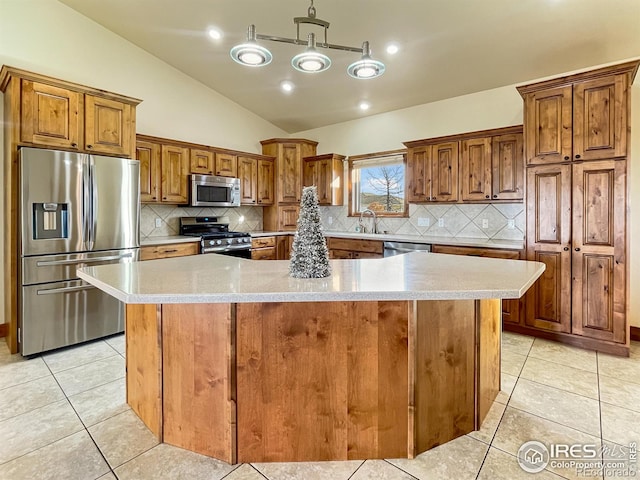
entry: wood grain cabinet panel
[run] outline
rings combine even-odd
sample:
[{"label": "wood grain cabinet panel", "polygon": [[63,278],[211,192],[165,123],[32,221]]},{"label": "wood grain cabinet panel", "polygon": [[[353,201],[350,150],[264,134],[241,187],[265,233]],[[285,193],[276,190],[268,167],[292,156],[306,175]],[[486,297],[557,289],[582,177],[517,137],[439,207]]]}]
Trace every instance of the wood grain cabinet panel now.
[{"label": "wood grain cabinet panel", "polygon": [[257,160],[257,204],[265,206],[273,205],[275,200],[274,183],[275,180],[274,175],[274,159],[261,159],[263,158]]},{"label": "wood grain cabinet panel", "polygon": [[527,208],[527,259],[544,263],[546,267],[545,271],[528,292],[526,301],[527,307],[526,325],[553,331],[571,332],[571,167],[565,164],[536,166],[528,169],[527,182],[528,195]]},{"label": "wood grain cabinet panel", "polygon": [[430,171],[432,201],[447,202],[454,202],[458,200],[458,170],[459,142],[449,142],[441,144],[432,145],[431,173]]},{"label": "wood grain cabinet panel", "polygon": [[572,86],[564,86],[533,92],[525,95],[524,99],[525,105],[525,135],[527,139],[526,150],[527,165],[556,163],[571,160],[572,150]]},{"label": "wood grain cabinet panel", "polygon": [[130,104],[87,94],[85,98],[85,148],[91,152],[125,156],[129,156],[134,136],[135,126],[135,110]]},{"label": "wood grain cabinet panel", "polygon": [[215,175],[229,177],[237,177],[237,159],[236,155],[225,153],[215,152]]},{"label": "wood grain cabinet panel", "polygon": [[407,198],[409,202],[422,202],[429,201],[431,196],[430,189],[430,178],[429,180],[430,171],[431,145],[411,148],[408,150],[407,171]]},{"label": "wood grain cabinet panel", "polygon": [[279,223],[283,231],[295,231],[297,228],[297,221],[299,216],[300,208],[298,205],[293,205],[289,206],[281,206],[278,210],[280,219]]},{"label": "wood grain cabinet panel", "polygon": [[246,205],[255,205],[257,202],[257,160],[253,158],[239,156],[237,160],[238,177],[240,181],[240,192],[241,204]]},{"label": "wood grain cabinet panel", "polygon": [[460,169],[460,179],[462,200],[487,200],[492,198],[492,173],[491,138],[477,138],[462,141],[461,146]]},{"label": "wood grain cabinet panel", "polygon": [[161,176],[160,167],[161,145],[157,143],[138,140],[136,143],[136,158],[140,163],[140,201],[143,203],[152,202],[158,202],[159,198],[161,185],[160,180]]},{"label": "wood grain cabinet panel", "polygon": [[300,146],[297,144],[281,144],[282,155],[278,163],[278,182],[279,186],[278,193],[278,202],[283,203],[292,203],[299,202],[301,197],[301,179]]},{"label": "wood grain cabinet panel", "polygon": [[21,129],[21,141],[23,142],[53,147],[59,147],[73,149],[80,149],[83,141],[82,134],[82,120],[81,115],[83,107],[84,98],[83,94],[75,91],[29,80],[22,80]]},{"label": "wood grain cabinet panel", "polygon": [[627,156],[627,110],[626,93],[628,89],[628,76],[623,74],[576,83],[573,88],[573,159],[578,160],[596,160]]},{"label": "wood grain cabinet panel", "polygon": [[573,333],[598,339],[624,343],[626,339],[625,317],[626,301],[626,254],[624,243],[626,228],[626,160],[604,160],[573,165],[573,242],[572,263],[574,284],[573,293]]},{"label": "wood grain cabinet panel", "polygon": [[310,186],[315,185],[317,188],[318,201],[319,205],[332,206],[338,206],[343,205],[343,184],[344,168],[343,163],[345,156],[334,154],[326,154],[312,157],[305,157],[303,160],[303,186]]},{"label": "wood grain cabinet panel", "polygon": [[193,242],[189,242],[187,243],[167,244],[141,247],[140,254],[140,261],[186,256],[199,254],[199,243]]},{"label": "wood grain cabinet panel", "polygon": [[214,167],[214,154],[211,150],[195,149],[190,149],[190,173],[204,175],[212,175]]},{"label": "wood grain cabinet panel", "polygon": [[188,201],[188,184],[187,180],[189,160],[189,149],[180,146],[166,145],[162,145],[161,164],[161,193],[163,202],[178,204],[186,204]]},{"label": "wood grain cabinet panel", "polygon": [[496,136],[492,138],[492,198],[500,200],[521,201],[524,199],[524,174],[523,137],[522,133]]}]

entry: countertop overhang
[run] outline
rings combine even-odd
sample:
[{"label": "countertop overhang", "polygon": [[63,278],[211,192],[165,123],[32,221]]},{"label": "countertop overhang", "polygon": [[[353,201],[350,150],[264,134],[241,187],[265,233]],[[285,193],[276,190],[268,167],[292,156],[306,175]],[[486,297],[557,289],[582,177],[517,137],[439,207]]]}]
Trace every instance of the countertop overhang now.
[{"label": "countertop overhang", "polygon": [[147,261],[87,267],[78,270],[79,277],[125,303],[163,304],[172,303],[240,303],[345,301],[448,300],[500,298],[520,298],[544,271],[544,264],[537,262],[438,254],[410,253],[381,259],[331,260],[332,276],[320,279],[300,279],[289,277],[289,260],[257,261],[221,255],[198,255]]}]

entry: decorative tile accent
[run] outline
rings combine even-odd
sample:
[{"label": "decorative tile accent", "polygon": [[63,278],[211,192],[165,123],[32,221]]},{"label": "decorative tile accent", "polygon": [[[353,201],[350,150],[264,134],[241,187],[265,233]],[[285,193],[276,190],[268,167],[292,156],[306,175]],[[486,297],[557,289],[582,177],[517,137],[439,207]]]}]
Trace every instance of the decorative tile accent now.
[{"label": "decorative tile accent", "polygon": [[443,216],[445,227],[450,233],[454,237],[470,222],[466,215],[456,206],[452,206]]},{"label": "decorative tile accent", "polygon": [[[484,231],[489,238],[492,238],[507,225],[507,218],[498,211],[493,205],[489,205],[477,216],[474,218],[473,222]],[[488,220],[488,228],[483,228],[482,224],[483,220]]]}]

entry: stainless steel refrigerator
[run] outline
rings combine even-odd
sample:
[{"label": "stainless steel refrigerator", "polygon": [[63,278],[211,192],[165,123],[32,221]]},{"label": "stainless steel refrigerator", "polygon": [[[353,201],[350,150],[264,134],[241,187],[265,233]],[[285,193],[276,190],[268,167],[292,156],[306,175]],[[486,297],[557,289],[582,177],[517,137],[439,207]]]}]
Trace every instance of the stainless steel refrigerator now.
[{"label": "stainless steel refrigerator", "polygon": [[124,304],[78,278],[75,270],[81,266],[137,261],[139,248],[139,162],[135,160],[23,147],[20,151],[21,238],[20,299],[20,314],[18,336],[21,354],[29,355],[117,333],[124,330]]}]

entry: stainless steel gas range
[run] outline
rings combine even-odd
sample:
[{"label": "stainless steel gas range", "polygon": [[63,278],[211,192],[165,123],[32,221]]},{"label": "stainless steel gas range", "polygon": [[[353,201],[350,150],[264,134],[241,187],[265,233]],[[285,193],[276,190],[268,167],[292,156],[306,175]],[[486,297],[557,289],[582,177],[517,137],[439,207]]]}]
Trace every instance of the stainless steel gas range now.
[{"label": "stainless steel gas range", "polygon": [[211,217],[204,216],[200,217],[184,217],[180,218],[180,235],[201,237],[201,253],[214,253],[246,258],[251,258],[251,237],[249,233],[241,232],[229,231],[229,222],[227,217]]}]

